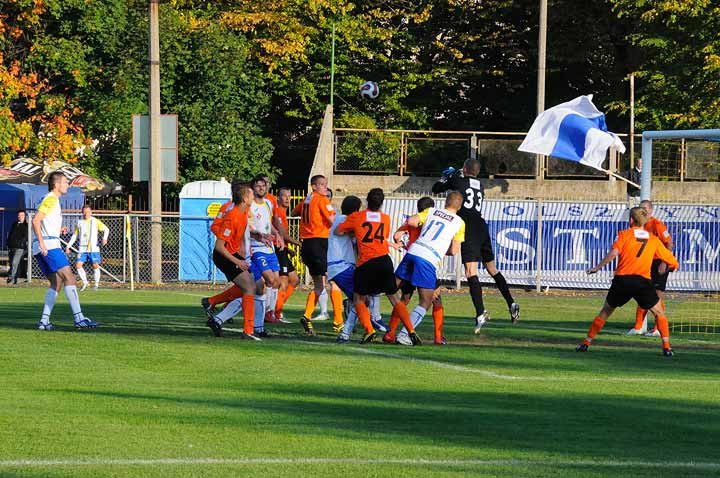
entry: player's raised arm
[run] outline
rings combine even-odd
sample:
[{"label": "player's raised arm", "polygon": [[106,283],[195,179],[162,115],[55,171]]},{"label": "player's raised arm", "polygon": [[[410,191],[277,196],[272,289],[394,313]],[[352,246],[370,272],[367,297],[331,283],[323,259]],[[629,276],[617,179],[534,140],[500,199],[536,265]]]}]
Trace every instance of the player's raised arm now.
[{"label": "player's raised arm", "polygon": [[612,248],[600,262],[595,266],[587,270],[586,272],[588,275],[593,274],[597,272],[615,259],[619,254],[619,249]]}]

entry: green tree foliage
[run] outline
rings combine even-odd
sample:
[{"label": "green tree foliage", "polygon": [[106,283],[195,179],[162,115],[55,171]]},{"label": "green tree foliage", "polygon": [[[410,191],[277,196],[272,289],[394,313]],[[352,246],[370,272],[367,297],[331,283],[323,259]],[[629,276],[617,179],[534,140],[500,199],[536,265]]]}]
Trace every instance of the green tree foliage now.
[{"label": "green tree foliage", "polygon": [[[720,123],[720,33],[720,4],[713,0],[612,0],[618,16],[633,22],[633,33],[629,35],[637,60],[633,67],[637,74],[636,112],[639,129],[650,129],[717,128]],[[627,112],[627,105],[622,102],[615,102],[612,107],[622,112]]]}]

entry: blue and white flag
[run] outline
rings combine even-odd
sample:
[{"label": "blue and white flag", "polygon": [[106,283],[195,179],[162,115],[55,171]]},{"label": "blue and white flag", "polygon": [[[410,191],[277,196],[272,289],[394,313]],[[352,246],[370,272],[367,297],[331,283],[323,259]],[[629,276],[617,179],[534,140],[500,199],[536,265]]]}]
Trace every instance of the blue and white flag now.
[{"label": "blue and white flag", "polygon": [[609,148],[614,147],[621,153],[625,153],[625,147],[621,140],[615,134],[608,132],[604,114],[598,110],[592,102],[592,95],[585,95],[577,98],[544,111],[537,117],[525,139],[517,150],[525,152],[546,155],[581,163],[602,170],[602,164],[606,157]]}]

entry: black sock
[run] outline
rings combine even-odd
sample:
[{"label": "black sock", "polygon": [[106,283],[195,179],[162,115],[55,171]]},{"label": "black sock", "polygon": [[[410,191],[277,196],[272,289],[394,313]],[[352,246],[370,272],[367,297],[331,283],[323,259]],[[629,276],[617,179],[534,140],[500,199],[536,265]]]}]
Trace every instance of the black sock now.
[{"label": "black sock", "polygon": [[511,294],[507,283],[504,277],[501,272],[497,272],[494,276],[492,276],[499,290],[503,296],[507,303],[509,308],[514,301],[514,300]]},{"label": "black sock", "polygon": [[483,314],[485,310],[482,295],[482,287],[479,280],[478,276],[472,276],[468,278],[468,282],[471,296],[476,312],[476,316],[479,316]]}]

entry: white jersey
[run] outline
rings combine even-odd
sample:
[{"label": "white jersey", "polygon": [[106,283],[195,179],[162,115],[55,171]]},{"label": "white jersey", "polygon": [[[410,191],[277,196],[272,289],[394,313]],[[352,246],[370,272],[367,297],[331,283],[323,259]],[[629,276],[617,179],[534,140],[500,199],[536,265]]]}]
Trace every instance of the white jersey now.
[{"label": "white jersey", "polygon": [[356,263],[356,257],[351,235],[347,235],[340,236],[333,234],[337,226],[345,221],[346,216],[337,213],[330,229],[328,240],[327,267],[327,271],[328,281],[337,275]]},{"label": "white jersey", "polygon": [[422,258],[438,267],[449,248],[453,240],[464,241],[465,231],[465,223],[459,216],[445,209],[429,208],[418,214],[422,228],[420,235],[416,241],[409,248],[408,253]]},{"label": "white jersey", "polygon": [[79,237],[78,253],[91,253],[100,252],[98,241],[98,236],[101,231],[103,235],[102,241],[108,240],[109,230],[103,222],[93,216],[88,219],[80,219],[75,228],[73,234],[68,243],[68,246],[72,246],[75,242],[76,238]]},{"label": "white jersey", "polygon": [[[41,231],[45,246],[48,250],[61,248],[60,235],[62,227],[62,214],[59,197],[52,193],[48,193],[43,199],[38,208],[38,212],[43,213],[45,216],[41,222]],[[32,254],[34,255],[40,252],[38,239],[33,235],[32,248]]]},{"label": "white jersey", "polygon": [[[272,216],[273,207],[271,201],[265,198],[262,203],[259,204],[253,201],[250,207],[250,211],[249,230],[265,234],[271,234],[272,230]],[[257,253],[266,253],[270,254],[274,253],[274,248],[258,240],[251,237],[249,242],[250,246],[250,251],[252,254]]]}]

